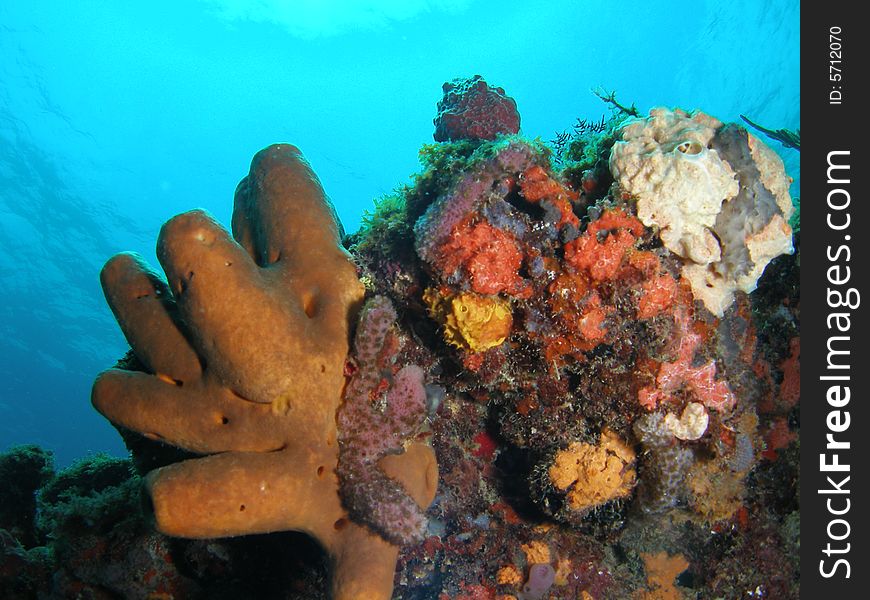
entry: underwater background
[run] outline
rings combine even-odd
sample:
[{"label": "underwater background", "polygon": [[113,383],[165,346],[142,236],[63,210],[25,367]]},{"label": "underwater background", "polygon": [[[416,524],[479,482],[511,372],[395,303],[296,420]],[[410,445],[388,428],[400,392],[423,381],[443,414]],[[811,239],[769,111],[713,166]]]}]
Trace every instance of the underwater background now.
[{"label": "underwater background", "polygon": [[[218,0],[189,2],[7,1],[0,4],[0,267],[3,313],[0,322],[0,449],[31,442],[53,450],[59,468],[88,453],[128,454],[116,432],[90,405],[89,394],[95,375],[121,357],[128,347],[103,299],[97,274],[105,261],[120,250],[137,251],[156,267],[153,242],[161,224],[179,212],[202,206],[228,226],[234,189],[256,151],[272,142],[289,141],[304,151],[334,203],[347,232],[355,232],[373,200],[407,181],[418,168],[417,150],[432,139],[434,110],[445,81],[478,73],[516,99],[524,135],[550,141],[580,118],[599,120],[609,108],[591,90],[614,90],[622,102],[636,105],[642,114],[657,105],[697,108],[724,121],[739,121],[741,114],[772,129],[800,127],[798,1],[607,2],[599,0],[531,3],[514,0],[393,0],[301,2]],[[792,197],[800,196],[799,153],[771,140],[793,178]]]}]

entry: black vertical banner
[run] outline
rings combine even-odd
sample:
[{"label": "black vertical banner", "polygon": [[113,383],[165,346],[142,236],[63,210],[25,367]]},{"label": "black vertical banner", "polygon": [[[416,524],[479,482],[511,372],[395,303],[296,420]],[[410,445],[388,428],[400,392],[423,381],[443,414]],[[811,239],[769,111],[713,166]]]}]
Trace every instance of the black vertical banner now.
[{"label": "black vertical banner", "polygon": [[870,173],[867,154],[867,124],[870,102],[866,90],[870,57],[867,22],[857,14],[863,2],[802,2],[801,27],[801,102],[803,143],[801,154],[801,498],[801,597],[849,599],[867,598],[870,581],[870,533],[867,526],[870,479],[870,415],[867,398],[870,387],[870,360],[867,313],[870,308],[870,289],[867,284],[870,261],[870,215],[866,183]]}]

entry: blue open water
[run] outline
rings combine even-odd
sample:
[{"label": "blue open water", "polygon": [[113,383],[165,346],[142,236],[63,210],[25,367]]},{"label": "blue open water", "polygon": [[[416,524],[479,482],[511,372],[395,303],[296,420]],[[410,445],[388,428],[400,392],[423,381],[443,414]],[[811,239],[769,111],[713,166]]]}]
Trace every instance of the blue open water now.
[{"label": "blue open water", "polygon": [[[102,297],[97,275],[104,261],[119,250],[134,250],[153,261],[157,230],[172,214],[203,206],[228,225],[234,189],[257,149],[282,140],[299,145],[318,172],[348,231],[357,229],[363,211],[418,169],[417,149],[432,138],[432,121],[443,81],[479,73],[517,100],[524,134],[549,140],[580,117],[598,119],[608,110],[589,90],[596,87],[616,90],[620,100],[644,111],[657,105],[697,108],[728,122],[744,114],[771,128],[799,129],[799,2],[794,0],[668,1],[567,0],[538,3],[515,0],[338,0],[286,2],[279,0],[102,1],[4,0],[0,6],[0,451],[17,443],[38,443],[55,451],[59,467],[91,452],[126,453],[114,429],[90,407],[89,394],[94,375],[124,354],[127,346]],[[799,153],[770,142],[784,159],[799,197]]]}]

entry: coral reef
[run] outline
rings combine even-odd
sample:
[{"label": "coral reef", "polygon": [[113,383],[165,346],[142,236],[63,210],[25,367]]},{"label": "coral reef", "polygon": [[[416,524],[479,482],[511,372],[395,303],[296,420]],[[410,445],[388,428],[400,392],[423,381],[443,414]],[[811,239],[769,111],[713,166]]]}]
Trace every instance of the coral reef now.
[{"label": "coral reef", "polygon": [[[141,496],[142,481],[130,460],[97,455],[82,460],[57,473],[51,472],[36,494],[37,501],[26,515],[36,528],[40,545],[25,548],[10,533],[0,530],[0,598],[7,600],[36,600],[48,598],[117,598],[247,600],[272,597],[302,597],[313,600],[327,600],[328,581],[323,551],[304,535],[288,533],[217,540],[186,540],[168,537],[154,530]],[[27,465],[15,460],[7,473],[14,478],[27,475]],[[0,463],[22,451],[32,451],[33,447],[13,448],[0,458]]]},{"label": "coral reef", "polygon": [[[449,561],[458,572],[442,590],[458,597],[521,597],[534,561],[503,562],[496,557],[511,555],[510,540],[524,524],[552,518],[575,528],[574,538],[606,544],[632,518],[645,534],[641,544],[625,529],[625,548],[652,556],[680,556],[679,568],[699,575],[676,586],[650,562],[648,597],[678,596],[678,586],[705,589],[704,564],[688,545],[672,546],[656,531],[664,521],[679,520],[696,534],[712,526],[715,531],[746,522],[747,508],[757,501],[749,485],[767,441],[788,449],[795,436],[762,435],[782,429],[780,412],[758,420],[769,385],[759,380],[759,364],[787,373],[793,371],[791,355],[777,348],[775,368],[754,354],[779,341],[771,328],[763,347],[755,336],[756,327],[772,328],[783,312],[769,312],[769,323],[754,322],[743,293],[752,291],[770,259],[791,249],[791,231],[778,226],[791,215],[786,176],[772,152],[738,127],[673,110],[672,153],[701,155],[702,160],[676,166],[681,175],[661,184],[657,197],[698,193],[691,179],[708,173],[692,170],[700,161],[718,159],[720,191],[710,193],[708,216],[678,214],[673,230],[643,217],[653,210],[627,192],[613,161],[632,122],[621,115],[562,139],[561,171],[553,168],[545,150],[516,137],[481,145],[463,156],[464,170],[422,175],[422,181],[441,181],[440,195],[428,193],[429,203],[414,225],[415,249],[424,269],[414,294],[395,299],[419,315],[421,301],[437,328],[427,343],[445,342],[456,370],[447,365],[440,381],[478,406],[477,429],[456,422],[467,410],[459,400],[450,401],[434,432],[445,494],[435,502],[447,526],[432,561]],[[575,576],[573,589],[559,574],[583,558],[576,548],[561,547],[551,561],[556,574],[549,597],[620,598],[630,595],[614,581],[628,577],[614,565],[607,583]],[[491,347],[464,342],[449,300],[469,294],[488,306],[503,305],[512,318],[500,320]],[[487,550],[490,563],[478,558],[476,571],[451,546],[453,538]],[[699,289],[690,268],[699,263],[717,276],[718,299]],[[795,301],[795,288],[781,290],[756,305]],[[794,597],[795,575],[783,568],[778,585],[792,578],[782,597]],[[495,473],[478,463],[477,452],[489,457],[495,447]],[[455,450],[468,437],[481,444],[464,455]],[[601,451],[606,439],[622,440],[619,450]],[[788,375],[783,390],[794,399],[795,378]],[[483,533],[462,519],[489,524]],[[487,315],[472,317],[491,331]]]},{"label": "coral reef", "polygon": [[0,530],[5,530],[23,546],[27,548],[35,546],[40,540],[34,522],[36,503],[36,493],[53,475],[54,467],[52,454],[35,445],[16,446],[0,457],[0,482],[4,482],[0,489]]},{"label": "coral reef", "polygon": [[14,446],[0,456],[0,600],[19,600],[33,598],[47,589],[52,570],[52,554],[45,546],[49,533],[39,527],[37,516],[38,491],[55,475],[52,453],[34,445]]},{"label": "coral reef", "polygon": [[[788,180],[775,154],[743,129],[698,112],[654,109],[648,118],[610,92],[598,92],[612,113],[601,121],[581,119],[551,147],[516,135],[520,121],[513,101],[478,77],[451,84],[438,110],[452,133],[420,149],[421,173],[379,200],[359,231],[344,238],[316,178],[295,148],[279,144],[258,154],[236,193],[232,237],[200,210],[167,222],[159,238],[158,255],[168,282],[131,254],[115,256],[101,274],[106,296],[133,350],[94,384],[93,404],[118,426],[134,457],[131,461],[95,457],[53,476],[49,458],[34,447],[0,460],[4,475],[24,483],[8,492],[29,514],[5,513],[0,534],[0,581],[18,598],[72,597],[349,598],[468,600],[604,600],[721,597],[798,598],[799,563],[800,316],[799,235],[791,236]],[[150,497],[158,530],[154,532],[138,498],[142,486]]]},{"label": "coral reef", "polygon": [[[204,538],[293,530],[312,534],[326,549],[334,563],[332,589],[335,598],[389,598],[397,548],[349,518],[339,499],[337,475],[338,447],[335,414],[341,401],[351,320],[364,294],[353,265],[339,244],[339,227],[316,177],[295,147],[277,144],[256,154],[249,175],[238,186],[233,217],[233,238],[202,210],[172,218],[161,230],[157,253],[168,279],[168,285],[132,255],[122,254],[109,261],[101,274],[106,297],[145,372],[110,370],[100,375],[93,388],[93,405],[115,424],[205,456],[155,469],[145,478],[160,531],[177,537]],[[426,506],[434,493],[430,476],[434,459],[430,451],[420,449],[400,455],[392,472],[418,504]]]},{"label": "coral reef", "polygon": [[443,97],[437,104],[438,113],[434,120],[435,128],[434,139],[439,142],[462,140],[492,140],[501,134],[517,134],[520,127],[520,117],[515,100],[505,95],[503,88],[490,86],[479,74],[469,78],[460,78],[443,84]]},{"label": "coral reef", "polygon": [[114,595],[126,598],[169,597],[192,597],[202,592],[201,587],[177,569],[170,552],[171,543],[168,538],[155,532],[142,509],[140,478],[133,475],[130,460],[96,456],[75,464],[55,476],[40,492],[40,527],[52,535],[51,549],[60,567],[53,583],[55,593],[62,597],[110,597]]},{"label": "coral reef", "polygon": [[[624,598],[639,588],[651,598],[712,584],[704,563],[690,543],[670,545],[663,522],[681,522],[700,538],[704,530],[744,526],[748,507],[757,502],[750,474],[760,467],[765,445],[775,442],[787,450],[794,436],[762,436],[782,429],[781,411],[758,419],[768,391],[759,370],[792,372],[791,360],[774,333],[785,313],[765,312],[767,323],[754,322],[743,293],[753,286],[731,289],[728,306],[710,305],[687,274],[687,252],[669,247],[663,227],[642,221],[638,199],[625,193],[610,166],[611,149],[622,139],[625,114],[593,127],[580,127],[562,142],[561,170],[553,168],[545,148],[515,137],[466,148],[443,148],[452,161],[425,164],[416,186],[405,190],[418,265],[397,240],[392,255],[409,266],[403,273],[414,280],[392,298],[410,314],[427,314],[432,323],[418,322],[415,331],[437,353],[451,357],[439,379],[449,393],[432,425],[442,476],[435,512],[445,529],[409,558],[403,585],[411,589],[442,589],[442,597],[522,597],[536,564],[549,563],[556,575],[544,598]],[[724,212],[725,193],[715,202],[708,226],[752,230],[752,219],[788,213],[782,197],[787,181],[763,148],[754,150],[755,172],[726,142],[746,133],[718,122],[707,134],[715,138],[733,205]],[[609,562],[594,578],[577,567],[588,557],[598,565],[614,537],[643,565],[640,554],[680,556],[680,583],[648,563],[650,585],[632,578],[645,569]],[[552,554],[510,559],[515,536],[530,545],[530,532],[544,527]],[[726,233],[723,241],[710,234],[716,244],[709,262],[724,271],[738,243]],[[795,288],[782,288],[757,304],[758,308],[795,299]],[[359,256],[373,280],[383,279],[381,268],[364,250]],[[771,351],[768,343],[777,344],[774,367],[754,353]],[[782,597],[794,597],[794,576],[785,569],[779,582],[793,581]],[[437,579],[431,569],[450,564],[453,576]],[[706,223],[685,235],[705,241]],[[789,376],[783,390],[792,399],[796,378]],[[604,451],[602,440],[622,440],[617,448]],[[763,346],[755,336],[756,327],[768,330]],[[638,523],[641,539],[625,523]],[[494,320],[496,306],[506,316]]]}]

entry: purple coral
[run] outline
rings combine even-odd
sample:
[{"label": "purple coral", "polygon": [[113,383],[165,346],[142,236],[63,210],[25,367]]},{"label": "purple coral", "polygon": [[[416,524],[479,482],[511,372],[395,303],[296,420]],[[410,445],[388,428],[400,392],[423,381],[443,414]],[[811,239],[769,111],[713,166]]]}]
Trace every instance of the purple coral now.
[{"label": "purple coral", "polygon": [[338,474],[342,500],[352,519],[365,523],[393,544],[401,545],[420,540],[426,530],[427,521],[423,511],[397,482],[387,476],[376,464],[383,456],[402,453],[404,444],[418,432],[426,417],[426,395],[423,372],[417,365],[397,366],[396,360],[401,343],[393,328],[398,315],[386,297],[378,296],[367,302],[362,311],[354,341],[354,362],[351,367],[352,375],[345,389],[344,403],[338,412],[339,448]]}]

